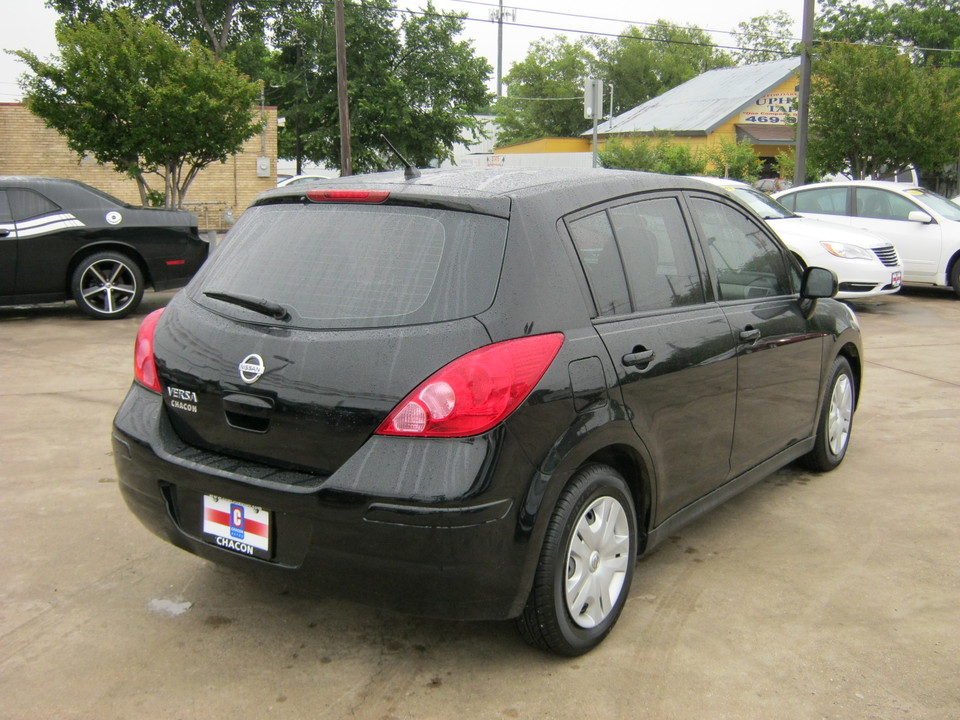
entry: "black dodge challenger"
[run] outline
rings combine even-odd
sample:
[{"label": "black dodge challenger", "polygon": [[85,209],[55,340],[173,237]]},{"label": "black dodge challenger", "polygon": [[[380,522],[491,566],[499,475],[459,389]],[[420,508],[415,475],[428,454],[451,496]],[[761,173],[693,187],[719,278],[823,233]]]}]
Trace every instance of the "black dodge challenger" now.
[{"label": "black dodge challenger", "polygon": [[0,305],[52,302],[73,298],[83,312],[95,318],[118,319],[136,310],[147,284],[161,291],[184,286],[206,259],[209,245],[199,236],[195,213],[133,206],[85,184],[70,180],[28,176],[0,176]]}]

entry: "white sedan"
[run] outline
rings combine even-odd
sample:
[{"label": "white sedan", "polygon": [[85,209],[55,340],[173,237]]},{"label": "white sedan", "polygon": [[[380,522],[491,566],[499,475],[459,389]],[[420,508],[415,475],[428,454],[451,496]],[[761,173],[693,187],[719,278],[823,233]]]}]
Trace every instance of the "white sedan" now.
[{"label": "white sedan", "polygon": [[797,257],[804,266],[817,266],[832,270],[839,279],[839,299],[862,299],[898,292],[901,283],[902,266],[895,248],[890,242],[876,235],[834,223],[800,216],[790,211],[769,196],[740,181],[727,179],[705,177],[700,178],[727,191],[762,217]]},{"label": "white sedan", "polygon": [[852,228],[861,228],[880,235],[894,244],[904,264],[903,282],[950,287],[960,296],[960,206],[933,192],[916,186],[876,181],[843,181],[804,185],[777,193],[775,197],[788,208],[803,215],[842,223]]}]

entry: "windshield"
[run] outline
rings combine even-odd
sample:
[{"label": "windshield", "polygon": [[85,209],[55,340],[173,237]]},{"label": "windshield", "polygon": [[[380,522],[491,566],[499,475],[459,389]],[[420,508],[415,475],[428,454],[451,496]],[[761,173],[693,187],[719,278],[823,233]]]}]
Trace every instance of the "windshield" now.
[{"label": "windshield", "polygon": [[209,266],[196,277],[188,292],[193,300],[215,312],[263,322],[265,315],[280,318],[282,324],[309,328],[385,327],[459,319],[480,313],[491,305],[500,276],[508,221],[479,214],[392,206],[359,207],[336,204],[285,204],[254,206],[245,212]]},{"label": "windshield", "polygon": [[916,198],[947,219],[955,221],[960,221],[960,206],[944,197],[938,194],[923,188],[913,188],[904,191],[907,195]]},{"label": "windshield", "polygon": [[796,217],[793,213],[778,202],[765,194],[755,190],[743,187],[732,186],[724,188],[759,215],[766,220]]}]

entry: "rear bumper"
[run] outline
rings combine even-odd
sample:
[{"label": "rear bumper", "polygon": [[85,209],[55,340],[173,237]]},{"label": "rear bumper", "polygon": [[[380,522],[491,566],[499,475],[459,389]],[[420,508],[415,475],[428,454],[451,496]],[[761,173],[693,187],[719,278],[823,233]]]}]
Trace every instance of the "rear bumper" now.
[{"label": "rear bumper", "polygon": [[[536,472],[502,431],[466,440],[416,440],[375,437],[334,475],[325,478],[271,468],[184,446],[166,419],[160,396],[134,384],[114,420],[113,447],[122,496],[130,509],[148,529],[177,546],[218,563],[280,575],[286,581],[367,603],[421,615],[458,619],[504,619],[519,615],[529,591],[538,550],[517,521],[520,501]],[[203,531],[203,497],[206,493],[270,510],[272,519],[269,559],[253,558],[218,546]],[[418,443],[413,451],[404,451],[404,444]],[[415,456],[417,462],[397,463]]]}]

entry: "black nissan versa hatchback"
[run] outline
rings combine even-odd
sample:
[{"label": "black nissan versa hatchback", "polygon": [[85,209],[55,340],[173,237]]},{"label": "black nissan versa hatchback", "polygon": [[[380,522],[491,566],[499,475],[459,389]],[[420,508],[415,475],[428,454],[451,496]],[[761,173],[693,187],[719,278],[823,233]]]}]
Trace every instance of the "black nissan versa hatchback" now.
[{"label": "black nissan versa hatchback", "polygon": [[176,545],[214,561],[296,576],[353,598],[423,615],[467,619],[515,619],[523,637],[534,645],[570,656],[586,652],[606,637],[626,602],[636,559],[685,523],[794,459],[822,472],[839,465],[847,449],[863,368],[860,332],[853,312],[833,299],[837,279],[827,270],[794,266],[791,254],[757,216],[726,194],[693,179],[608,170],[465,170],[350,177],[268,191],[245,212],[218,252],[168,307],[145,318],[135,346],[136,380],[116,415],[113,442],[123,497],[147,528]]}]

